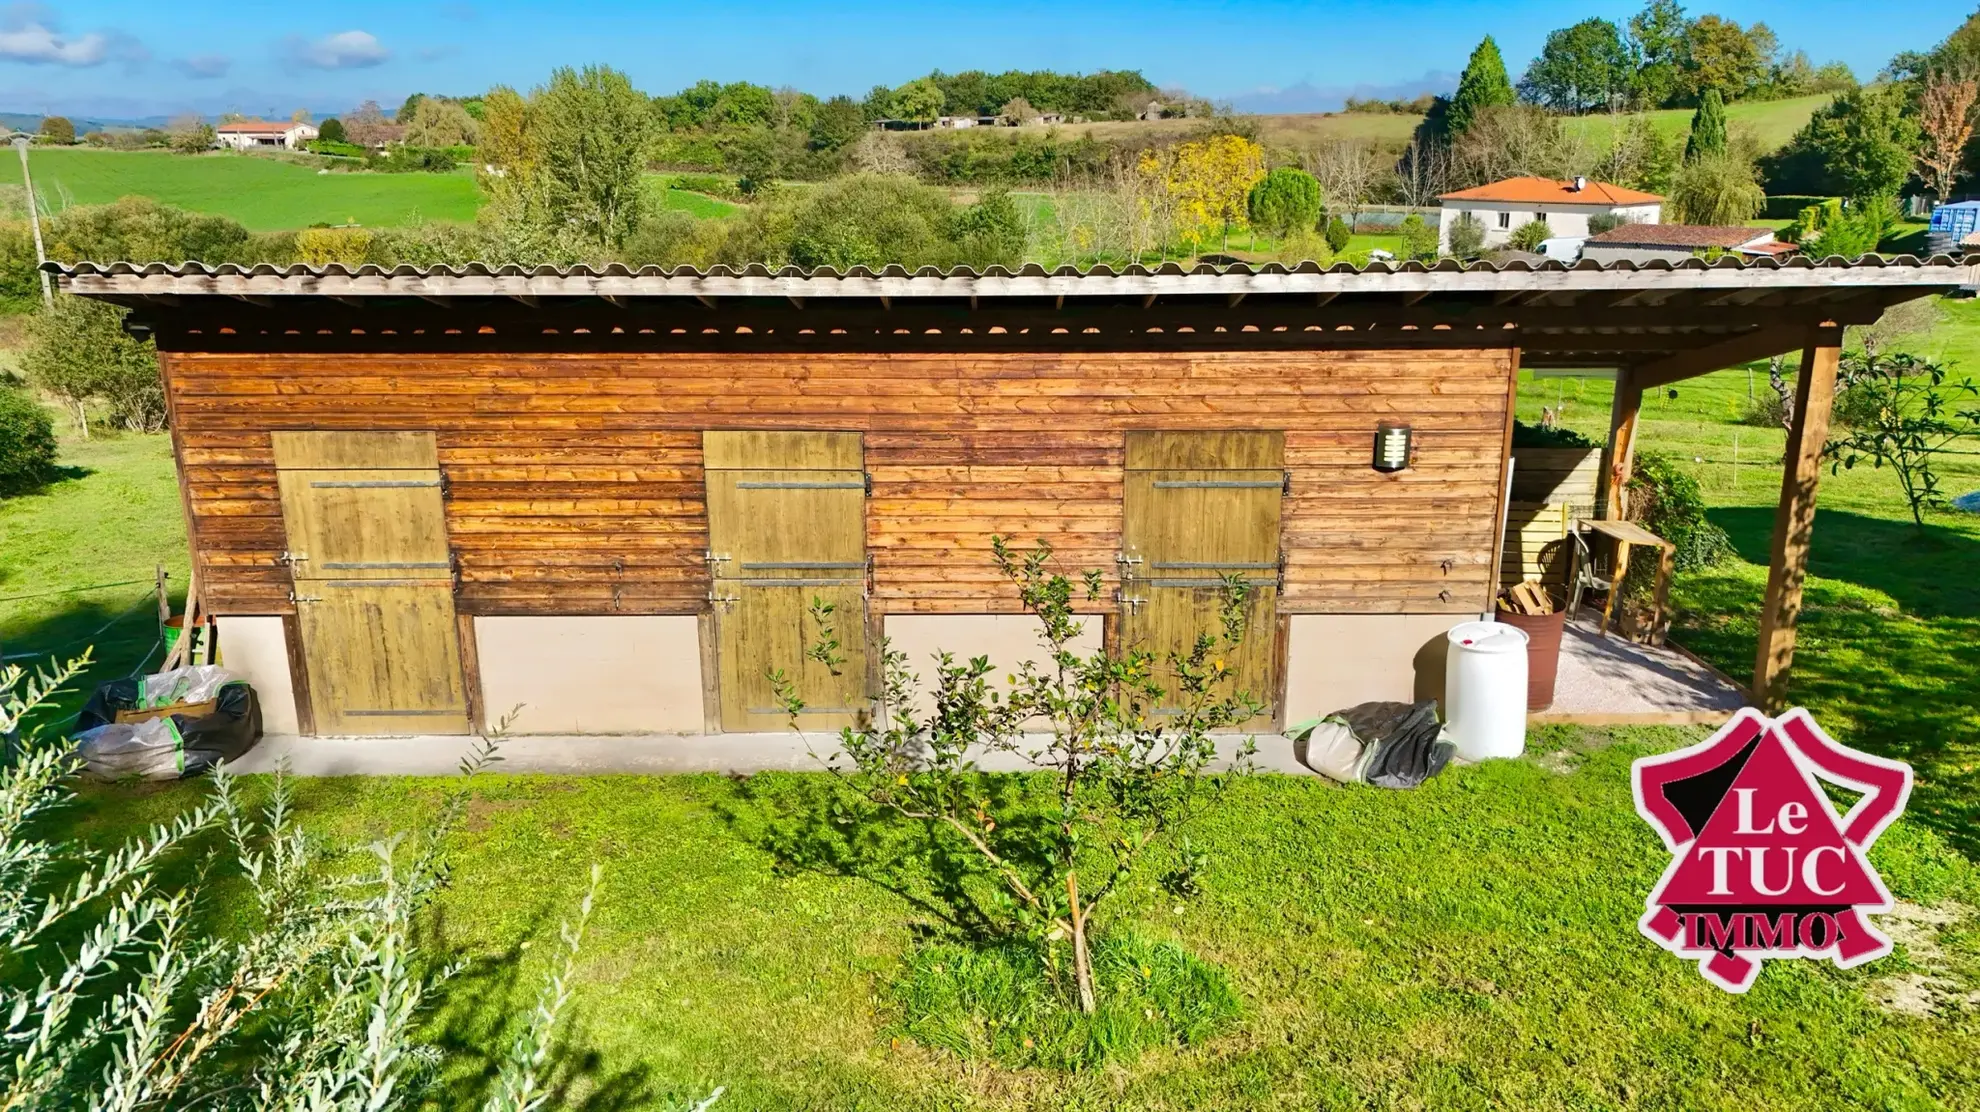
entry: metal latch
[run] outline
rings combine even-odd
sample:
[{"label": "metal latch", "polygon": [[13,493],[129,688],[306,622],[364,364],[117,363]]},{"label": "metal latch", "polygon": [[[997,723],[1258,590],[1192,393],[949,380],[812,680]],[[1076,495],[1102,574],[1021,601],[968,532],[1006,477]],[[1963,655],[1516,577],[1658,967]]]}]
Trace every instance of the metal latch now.
[{"label": "metal latch", "polygon": [[308,561],[307,553],[293,552],[285,549],[278,558],[279,562],[292,567],[296,564]]},{"label": "metal latch", "polygon": [[288,596],[290,601],[297,604],[308,603],[314,603],[323,601],[323,596],[306,596],[298,595],[294,589],[291,589]]},{"label": "metal latch", "polygon": [[717,607],[723,607],[739,601],[740,595],[722,595],[717,593],[717,588],[711,587],[706,601]]},{"label": "metal latch", "polygon": [[1123,588],[1116,592],[1116,600],[1130,612],[1132,612],[1141,605],[1145,604],[1148,600],[1143,597],[1129,596]]},{"label": "metal latch", "polygon": [[729,555],[715,553],[712,549],[704,550],[704,561],[709,564],[715,564],[723,562],[730,562],[733,558]]}]

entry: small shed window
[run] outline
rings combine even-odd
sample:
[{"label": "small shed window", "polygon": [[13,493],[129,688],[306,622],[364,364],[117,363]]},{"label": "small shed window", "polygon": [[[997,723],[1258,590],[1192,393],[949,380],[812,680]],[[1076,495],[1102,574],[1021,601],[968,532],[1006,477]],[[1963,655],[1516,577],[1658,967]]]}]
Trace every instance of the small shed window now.
[{"label": "small shed window", "polygon": [[1511,213],[1506,211],[1502,211],[1498,213],[1498,227],[1501,229],[1508,229],[1511,225]]}]

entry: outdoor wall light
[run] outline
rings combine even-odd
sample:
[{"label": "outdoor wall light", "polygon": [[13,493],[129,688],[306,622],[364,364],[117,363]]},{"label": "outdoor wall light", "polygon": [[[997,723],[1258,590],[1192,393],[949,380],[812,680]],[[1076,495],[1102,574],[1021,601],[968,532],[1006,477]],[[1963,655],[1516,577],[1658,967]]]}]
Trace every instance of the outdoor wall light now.
[{"label": "outdoor wall light", "polygon": [[1375,435],[1372,466],[1379,472],[1389,473],[1406,469],[1409,465],[1411,449],[1412,431],[1409,425],[1384,422],[1378,425]]}]

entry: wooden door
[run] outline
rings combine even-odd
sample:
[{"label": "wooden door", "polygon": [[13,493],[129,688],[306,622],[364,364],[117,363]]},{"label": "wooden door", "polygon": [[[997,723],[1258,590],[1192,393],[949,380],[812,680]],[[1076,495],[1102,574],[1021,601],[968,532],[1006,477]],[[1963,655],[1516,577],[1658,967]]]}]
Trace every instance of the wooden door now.
[{"label": "wooden door", "polygon": [[[836,729],[870,716],[866,614],[865,478],[861,434],[834,432],[708,432],[703,435],[710,537],[711,597],[715,616],[722,728],[733,732],[787,729],[789,718],[777,701],[775,675],[782,674],[806,704],[798,724],[807,729]],[[826,639],[837,643],[820,657],[810,651]]]},{"label": "wooden door", "polygon": [[441,477],[431,433],[277,432],[273,438],[299,627],[316,732],[329,735],[464,734],[469,731]]},{"label": "wooden door", "polygon": [[[1128,433],[1124,497],[1121,636],[1128,647],[1153,652],[1170,696],[1156,707],[1156,714],[1176,714],[1177,687],[1169,653],[1188,653],[1202,633],[1221,639],[1212,656],[1235,673],[1234,685],[1219,692],[1244,691],[1267,708],[1252,726],[1268,725],[1277,712],[1276,621],[1281,565],[1280,534],[1284,436],[1275,432],[1155,433]],[[1244,636],[1234,650],[1222,642],[1226,576],[1239,576],[1247,587]]]}]

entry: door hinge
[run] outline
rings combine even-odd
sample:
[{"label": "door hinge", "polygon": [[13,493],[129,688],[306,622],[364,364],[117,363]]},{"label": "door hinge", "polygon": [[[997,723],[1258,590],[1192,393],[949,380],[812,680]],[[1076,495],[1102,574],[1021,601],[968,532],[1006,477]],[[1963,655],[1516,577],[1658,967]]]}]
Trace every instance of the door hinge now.
[{"label": "door hinge", "polygon": [[1292,478],[1289,470],[1282,471],[1282,479],[1281,494],[1289,496],[1292,492]]},{"label": "door hinge", "polygon": [[869,498],[873,495],[873,478],[871,472],[862,472],[864,487],[864,495]]}]

